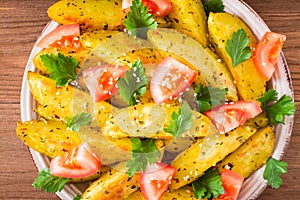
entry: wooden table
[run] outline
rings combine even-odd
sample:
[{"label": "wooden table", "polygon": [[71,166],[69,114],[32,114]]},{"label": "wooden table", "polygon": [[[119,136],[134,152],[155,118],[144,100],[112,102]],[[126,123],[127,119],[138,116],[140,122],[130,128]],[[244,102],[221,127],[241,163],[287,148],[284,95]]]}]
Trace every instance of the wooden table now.
[{"label": "wooden table", "polygon": [[[20,92],[24,69],[31,50],[37,38],[48,21],[47,8],[56,1],[54,0],[9,0],[7,1],[1,0],[0,6],[0,98],[0,199],[59,199],[54,194],[50,194],[34,189],[31,185],[34,179],[37,175],[37,171],[27,147],[17,138],[15,132],[16,122],[20,120]],[[290,67],[295,93],[295,100],[299,109],[300,95],[300,18],[300,0],[245,0],[265,21],[272,31],[281,33],[287,35],[287,40],[284,46],[284,52]],[[289,166],[289,172],[283,176],[283,184],[281,188],[277,190],[273,189],[266,189],[258,199],[261,200],[280,199],[300,199],[300,129],[300,125],[297,121],[300,117],[300,113],[298,110],[295,117],[296,121],[290,144],[287,152],[284,157],[284,161],[288,162]]]}]

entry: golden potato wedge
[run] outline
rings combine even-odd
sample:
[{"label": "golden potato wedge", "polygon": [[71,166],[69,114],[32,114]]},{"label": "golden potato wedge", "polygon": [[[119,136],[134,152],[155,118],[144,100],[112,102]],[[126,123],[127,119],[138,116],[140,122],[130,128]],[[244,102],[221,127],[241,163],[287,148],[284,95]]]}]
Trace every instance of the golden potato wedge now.
[{"label": "golden potato wedge", "polygon": [[74,113],[78,113],[85,112],[93,114],[96,110],[94,109],[94,105],[93,101],[88,93],[85,93],[71,86],[64,86],[60,87],[56,86],[55,81],[51,79],[34,72],[28,72],[27,78],[28,82],[31,92],[39,104],[40,104],[44,107],[50,106],[47,112],[59,117],[60,119],[65,120],[66,117],[73,117]]},{"label": "golden potato wedge", "polygon": [[[160,200],[197,200],[197,199],[194,195],[192,187],[188,186],[186,186],[174,191],[169,191],[165,192],[163,196],[162,196]],[[133,193],[127,198],[124,200],[143,200],[145,199],[142,194],[140,190],[137,191]],[[204,198],[203,200],[205,200]]]},{"label": "golden potato wedge", "polygon": [[16,130],[17,136],[27,145],[31,148],[41,153],[53,158],[59,155],[63,155],[67,151],[71,150],[81,144],[82,142],[80,138],[76,132],[68,130],[66,127],[66,124],[60,121],[51,121],[39,120],[41,121],[31,120],[33,121],[22,122],[24,123],[18,122]]},{"label": "golden potato wedge", "polygon": [[114,35],[119,33],[118,31],[102,30],[91,30],[93,31],[88,31],[81,34],[79,38],[84,48],[92,50],[93,49],[99,46],[101,43],[102,42],[110,38]]},{"label": "golden potato wedge", "polygon": [[92,175],[84,178],[71,178],[69,182],[72,183],[79,183],[83,182],[92,181],[98,178],[103,174],[110,170],[111,168],[105,165],[101,165],[100,171],[95,174]]},{"label": "golden potato wedge", "polygon": [[92,29],[113,30],[122,29],[123,23],[125,19],[126,13],[122,9],[122,0],[109,0],[111,1],[103,0],[90,0],[86,1],[78,0],[62,0],[57,2],[48,8],[48,13],[49,17],[60,24],[80,24],[82,29]]},{"label": "golden potato wedge", "polygon": [[207,48],[205,48],[193,39],[175,30],[167,29],[154,29],[148,31],[148,38],[153,45],[158,48],[181,57],[191,64],[194,70],[198,72],[203,78],[206,83],[212,87],[223,89],[228,88],[227,98],[234,101],[238,99],[237,94],[236,88],[231,75],[227,68],[213,52]]},{"label": "golden potato wedge", "polygon": [[90,185],[85,191],[81,198],[83,200],[87,199],[90,200],[121,200],[126,198],[132,193],[138,190],[139,186],[140,178],[138,174],[136,174],[130,178],[127,173],[112,168],[101,176],[101,177]]},{"label": "golden potato wedge", "polygon": [[269,126],[269,121],[268,117],[267,117],[265,112],[264,112],[260,114],[254,118],[252,118],[246,121],[243,125],[246,125],[251,126],[257,129],[260,129],[266,127],[268,124]]},{"label": "golden potato wedge", "polygon": [[246,61],[240,64],[235,67],[232,66],[232,62],[230,57],[225,48],[227,40],[231,38],[232,34],[242,28],[247,32],[247,35],[250,39],[250,46],[252,49],[256,47],[257,42],[255,37],[245,23],[237,17],[233,15],[226,13],[210,13],[208,20],[208,25],[209,35],[218,55],[223,59],[231,73],[235,81],[237,88],[239,96],[243,99],[248,100],[256,100],[262,96],[266,90],[266,82],[258,73],[255,68],[253,59],[252,57]]},{"label": "golden potato wedge", "polygon": [[168,17],[172,22],[172,28],[176,29],[185,34],[193,38],[197,41],[202,45],[204,46],[208,46],[209,42],[207,36],[207,18],[204,10],[203,5],[201,0],[192,0],[188,1],[174,0],[170,0],[171,4],[172,4],[172,8],[169,14],[168,13]]},{"label": "golden potato wedge", "polygon": [[274,133],[271,127],[268,126],[259,130],[252,136],[242,145],[238,149],[232,153],[219,163],[218,162],[217,166],[220,171],[224,168],[232,170],[239,174],[245,178],[249,177],[252,173],[265,164],[272,154],[274,146]]},{"label": "golden potato wedge", "polygon": [[241,126],[236,129],[230,132],[220,135],[217,142],[213,148],[207,153],[205,157],[201,156],[202,150],[202,146],[204,139],[200,139],[189,148],[185,151],[178,155],[171,164],[173,166],[177,168],[177,171],[172,182],[170,186],[170,190],[173,191],[196,180],[208,169],[223,159],[229,154],[234,151],[256,132],[255,128],[248,126]]},{"label": "golden potato wedge", "polygon": [[82,48],[81,49],[76,51],[72,51],[69,49],[61,49],[49,47],[49,48],[44,49],[34,56],[33,60],[34,64],[38,70],[39,69],[43,74],[48,74],[46,67],[43,63],[40,57],[42,55],[51,54],[51,53],[57,56],[59,52],[67,56],[75,58],[79,63],[79,64],[83,62],[86,58],[88,55],[89,51]]}]

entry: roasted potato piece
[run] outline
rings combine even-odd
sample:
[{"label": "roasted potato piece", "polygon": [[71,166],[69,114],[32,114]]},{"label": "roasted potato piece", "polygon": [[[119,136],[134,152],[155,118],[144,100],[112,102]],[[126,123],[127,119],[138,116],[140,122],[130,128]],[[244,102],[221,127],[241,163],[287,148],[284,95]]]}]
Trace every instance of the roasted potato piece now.
[{"label": "roasted potato piece", "polygon": [[110,38],[114,35],[119,33],[118,31],[100,30],[91,30],[93,31],[89,31],[85,32],[79,37],[82,45],[83,45],[84,48],[92,50],[93,49],[99,46],[101,43],[102,42]]},{"label": "roasted potato piece", "polygon": [[41,55],[50,54],[52,53],[53,54],[57,56],[59,52],[67,56],[75,58],[79,63],[80,64],[87,58],[89,51],[82,48],[79,51],[79,49],[76,51],[68,49],[63,49],[53,48],[52,47],[44,49],[34,56],[33,60],[34,64],[38,70],[39,69],[43,74],[48,74],[46,67],[43,63],[40,57]]},{"label": "roasted potato piece", "polygon": [[205,157],[201,156],[203,143],[204,139],[200,139],[189,148],[185,151],[178,155],[171,164],[173,166],[177,168],[177,171],[172,182],[170,186],[170,190],[173,191],[196,180],[209,168],[217,163],[224,158],[229,154],[234,151],[250,137],[256,132],[255,128],[248,126],[241,126],[236,129],[230,132],[220,135],[217,142],[213,148],[207,153]]},{"label": "roasted potato piece", "polygon": [[107,166],[103,165],[101,165],[100,171],[93,175],[83,178],[71,178],[69,182],[72,183],[78,183],[83,182],[92,181],[100,177],[102,174],[107,173],[107,170],[108,172],[111,168]]},{"label": "roasted potato piece", "polygon": [[252,49],[256,47],[257,42],[255,37],[245,23],[235,16],[227,13],[210,13],[208,20],[208,25],[209,35],[218,55],[223,59],[231,73],[235,81],[238,91],[239,96],[243,99],[248,100],[256,100],[262,96],[266,90],[266,82],[258,73],[255,68],[253,59],[252,57],[246,61],[240,64],[235,67],[232,66],[232,62],[230,57],[225,48],[227,40],[231,38],[232,34],[242,28],[247,32],[247,35],[250,39],[250,46]]},{"label": "roasted potato piece", "polygon": [[[194,195],[192,187],[188,186],[186,186],[174,191],[169,191],[165,192],[163,196],[162,196],[160,200],[196,200],[198,199],[194,197]],[[140,190],[137,191],[133,193],[127,198],[124,200],[143,200],[145,199],[142,194]]]},{"label": "roasted potato piece", "polygon": [[[64,121],[67,116],[72,117],[76,113],[87,112],[92,114],[97,111],[94,108],[94,104],[89,94],[83,92],[78,90],[78,89],[71,86],[64,86],[60,87],[56,86],[55,81],[51,79],[34,72],[28,72],[27,80],[31,91],[38,103],[45,107],[49,106],[48,113],[52,113],[57,116]],[[49,110],[53,108],[55,110]]]},{"label": "roasted potato piece", "polygon": [[264,112],[260,114],[254,118],[252,118],[246,121],[243,125],[246,125],[251,126],[257,129],[260,129],[266,127],[268,124],[269,126],[269,120],[267,116],[266,117],[266,112]]},{"label": "roasted potato piece", "polygon": [[78,0],[63,0],[57,2],[48,8],[48,13],[49,17],[60,24],[80,24],[82,29],[94,29],[113,30],[122,29],[126,14],[122,9],[122,0],[109,0],[111,1],[103,0],[90,0],[86,1]]},{"label": "roasted potato piece", "polygon": [[168,29],[154,29],[148,31],[148,38],[153,45],[158,48],[181,57],[191,64],[194,70],[198,72],[203,78],[207,83],[207,85],[221,89],[228,88],[227,98],[234,101],[238,99],[235,85],[232,77],[230,73],[226,67],[210,49],[205,48],[197,42],[191,38],[178,32],[179,31]]},{"label": "roasted potato piece", "polygon": [[66,124],[60,121],[51,121],[39,120],[41,121],[31,120],[33,121],[22,122],[24,123],[18,122],[16,130],[17,136],[27,145],[31,148],[41,153],[53,158],[59,155],[63,155],[67,151],[71,150],[81,144],[82,142],[80,138],[76,132],[71,131],[66,128]]},{"label": "roasted potato piece", "polygon": [[139,189],[139,182],[140,178],[138,174],[136,174],[130,178],[126,173],[113,168],[112,168],[101,176],[101,177],[90,185],[85,191],[81,198],[83,200],[87,199],[90,200],[113,200],[121,200],[126,198],[132,193]]},{"label": "roasted potato piece", "polygon": [[203,5],[201,0],[192,0],[188,1],[174,0],[170,0],[171,4],[172,4],[172,8],[169,14],[168,13],[168,17],[172,22],[172,28],[174,28],[187,35],[195,39],[201,44],[205,46],[208,46],[209,42],[207,36],[207,20]]},{"label": "roasted potato piece", "polygon": [[267,161],[272,154],[274,146],[274,133],[271,127],[268,126],[259,130],[242,145],[235,151],[219,163],[218,162],[217,166],[220,171],[224,168],[230,169],[236,172],[241,175],[245,178],[249,177],[251,174],[267,162]]}]

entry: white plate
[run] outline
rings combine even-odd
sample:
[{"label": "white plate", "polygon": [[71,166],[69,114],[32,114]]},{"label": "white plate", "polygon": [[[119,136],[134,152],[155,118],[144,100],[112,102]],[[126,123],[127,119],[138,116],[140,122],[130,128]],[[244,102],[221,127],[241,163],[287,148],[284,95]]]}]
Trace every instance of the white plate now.
[{"label": "white plate", "polygon": [[[242,1],[236,0],[223,0],[226,12],[234,14],[242,19],[247,24],[258,39],[262,37],[265,32],[270,30],[264,22],[255,11]],[[21,95],[21,117],[22,121],[28,121],[36,118],[36,114],[32,111],[35,106],[35,101],[30,91],[27,81],[27,71],[35,71],[35,67],[33,63],[33,58],[41,49],[35,46],[32,50],[24,74]],[[270,86],[276,89],[280,97],[285,94],[294,98],[291,78],[287,63],[283,53],[281,53],[277,64],[277,68],[272,78]],[[244,182],[238,198],[240,200],[247,200],[256,199],[263,191],[267,187],[266,182],[262,177],[264,167],[263,167],[254,173]],[[273,157],[280,160],[288,146],[292,131],[293,123],[293,117],[285,117],[285,125],[278,125],[275,129],[275,146],[273,154]],[[83,193],[86,186],[86,184],[68,184],[62,191],[55,193],[62,199],[67,200],[71,200],[78,194]],[[49,158],[31,149],[30,150],[34,161],[38,169],[41,170],[44,168],[49,167]],[[52,21],[44,29],[40,37],[41,38],[56,27],[58,24]]]}]

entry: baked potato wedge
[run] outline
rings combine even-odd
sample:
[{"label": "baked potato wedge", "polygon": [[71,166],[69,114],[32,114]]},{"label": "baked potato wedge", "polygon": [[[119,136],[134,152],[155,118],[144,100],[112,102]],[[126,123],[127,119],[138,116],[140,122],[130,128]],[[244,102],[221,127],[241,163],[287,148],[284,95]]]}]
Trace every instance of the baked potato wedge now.
[{"label": "baked potato wedge", "polygon": [[135,176],[129,177],[126,173],[121,171],[121,170],[116,169],[119,167],[115,167],[107,171],[106,173],[102,174],[100,178],[92,183],[85,191],[81,198],[83,200],[92,200],[90,199],[97,200],[99,199],[104,200],[121,200],[126,198],[132,193],[139,189],[139,182],[140,178],[138,174],[133,175]]},{"label": "baked potato wedge", "polygon": [[48,13],[49,17],[60,24],[80,24],[82,29],[90,29],[113,30],[121,30],[123,27],[123,23],[125,19],[126,13],[122,9],[122,0],[109,0],[111,1],[103,0],[90,0],[86,1],[78,0],[62,0],[55,3],[48,8]]},{"label": "baked potato wedge", "polygon": [[67,151],[69,151],[81,144],[82,142],[77,132],[72,131],[67,129],[66,124],[60,121],[33,120],[21,123],[23,122],[18,122],[16,130],[17,135],[26,145],[35,150],[41,153],[46,155],[51,158],[53,158],[59,155],[63,155]]},{"label": "baked potato wedge", "polygon": [[60,87],[56,86],[55,81],[49,78],[34,72],[29,71],[27,77],[28,82],[31,92],[39,104],[40,104],[44,107],[50,106],[47,112],[52,114],[58,117],[62,120],[65,120],[66,117],[72,117],[77,113],[85,112],[93,114],[97,111],[94,108],[94,104],[89,94],[83,92],[71,86],[62,86]]},{"label": "baked potato wedge", "polygon": [[218,141],[212,149],[207,153],[205,157],[201,156],[202,150],[202,145],[205,139],[200,139],[189,148],[185,151],[178,155],[171,164],[173,166],[177,168],[177,170],[173,180],[170,186],[170,190],[173,191],[178,189],[196,180],[208,169],[216,164],[223,159],[229,154],[234,151],[256,132],[255,128],[248,126],[241,126],[236,129],[230,132],[223,134],[219,135]]},{"label": "baked potato wedge", "polygon": [[[196,200],[198,199],[194,197],[194,195],[192,187],[188,186],[186,186],[174,191],[169,191],[165,192],[163,196],[162,196],[160,200]],[[133,193],[127,198],[124,200],[145,200],[145,199],[142,194],[140,190],[137,191]],[[203,200],[205,200],[204,198]]]},{"label": "baked potato wedge", "polygon": [[242,145],[238,149],[232,153],[219,163],[218,162],[217,167],[220,171],[225,168],[232,170],[239,174],[245,178],[249,177],[251,174],[266,163],[272,154],[274,146],[274,133],[271,127],[268,126],[259,130],[252,136]]},{"label": "baked potato wedge", "polygon": [[212,87],[223,89],[228,88],[227,98],[234,101],[238,99],[237,94],[236,88],[231,75],[227,68],[210,49],[204,47],[197,42],[193,39],[175,30],[169,29],[153,29],[148,31],[148,38],[151,43],[156,47],[165,51],[169,53],[174,54],[186,60],[192,66],[195,71],[199,72],[200,76],[202,76],[206,83]]},{"label": "baked potato wedge", "polygon": [[193,38],[197,41],[202,45],[204,46],[208,46],[209,42],[207,36],[207,19],[202,2],[201,0],[192,0],[188,1],[174,0],[170,0],[171,5],[172,3],[172,8],[169,14],[168,13],[168,18],[172,21],[172,25],[171,27]]},{"label": "baked potato wedge", "polygon": [[255,68],[254,64],[253,57],[242,63],[241,63],[235,67],[232,66],[232,62],[230,57],[225,48],[227,40],[231,38],[232,34],[242,28],[246,31],[247,35],[250,39],[250,48],[256,48],[257,40],[253,34],[244,22],[237,17],[233,15],[226,13],[210,13],[208,20],[208,26],[209,34],[212,43],[217,53],[220,57],[226,64],[232,75],[235,81],[239,96],[243,99],[248,100],[256,100],[264,94],[266,90],[266,82],[258,73]]}]

